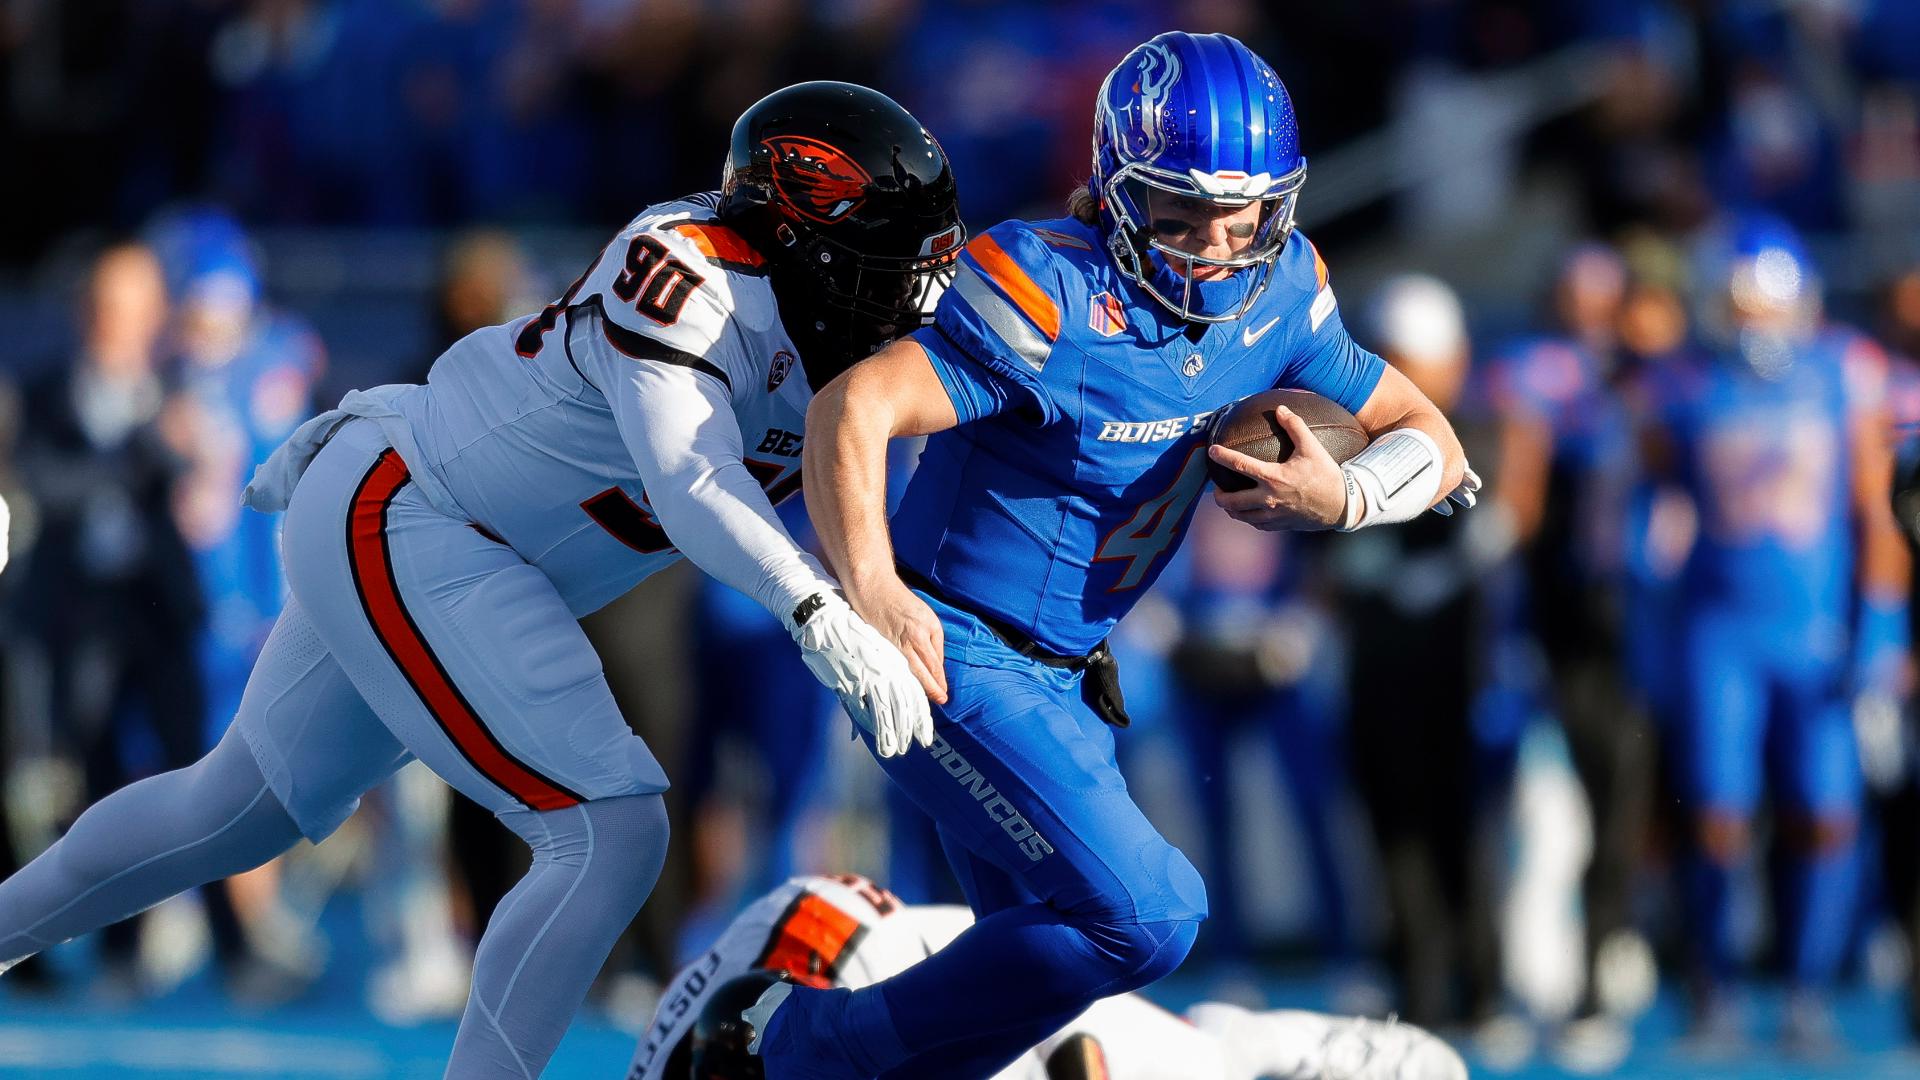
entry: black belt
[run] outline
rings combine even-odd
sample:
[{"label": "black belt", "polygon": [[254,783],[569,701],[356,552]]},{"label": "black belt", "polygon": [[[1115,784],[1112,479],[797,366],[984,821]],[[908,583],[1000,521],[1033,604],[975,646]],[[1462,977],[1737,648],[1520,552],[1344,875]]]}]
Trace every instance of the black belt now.
[{"label": "black belt", "polygon": [[1081,689],[1088,703],[1105,722],[1117,727],[1128,727],[1130,723],[1119,684],[1116,661],[1105,638],[1085,655],[1062,655],[1045,650],[1029,635],[996,617],[955,602],[930,580],[910,567],[897,563],[895,568],[905,584],[977,619],[1010,649],[1023,657],[1053,668],[1086,673]]}]

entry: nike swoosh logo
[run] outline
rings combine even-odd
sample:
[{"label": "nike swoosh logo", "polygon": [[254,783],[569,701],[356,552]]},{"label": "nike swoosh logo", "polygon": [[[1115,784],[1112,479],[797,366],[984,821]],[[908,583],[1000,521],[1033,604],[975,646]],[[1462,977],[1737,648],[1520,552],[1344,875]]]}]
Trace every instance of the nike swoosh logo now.
[{"label": "nike swoosh logo", "polygon": [[1281,316],[1275,316],[1257,330],[1244,327],[1242,337],[1244,346],[1251,347],[1263,336],[1276,325]]}]

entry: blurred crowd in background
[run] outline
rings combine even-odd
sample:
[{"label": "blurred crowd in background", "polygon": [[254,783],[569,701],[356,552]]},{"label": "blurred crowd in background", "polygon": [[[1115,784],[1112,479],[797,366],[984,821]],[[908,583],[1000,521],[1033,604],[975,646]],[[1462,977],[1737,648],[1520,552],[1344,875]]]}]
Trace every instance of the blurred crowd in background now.
[{"label": "blurred crowd in background", "polygon": [[[1294,94],[1310,165],[1300,218],[1327,259],[1355,336],[1405,371],[1454,418],[1489,495],[1473,513],[1341,537],[1259,534],[1202,505],[1182,554],[1116,640],[1135,723],[1120,748],[1143,806],[1206,873],[1213,908],[1195,957],[1227,996],[1257,996],[1272,965],[1326,975],[1336,1007],[1397,1014],[1523,1057],[1540,1031],[1565,1065],[1600,1070],[1617,1061],[1657,984],[1682,990],[1701,1046],[1777,1036],[1811,1054],[1841,1041],[1825,996],[1837,983],[1920,984],[1920,760],[1915,753],[1909,558],[1885,505],[1892,460],[1920,433],[1920,5],[1898,0],[1353,0],[1337,3],[950,0],[25,0],[0,10],[0,285],[0,486],[15,520],[3,595],[0,872],[44,846],[86,803],[142,774],[191,762],[224,730],[281,599],[274,521],[238,509],[245,478],[293,427],[348,386],[422,379],[437,352],[468,331],[538,309],[643,205],[714,186],[732,118],[765,91],[825,76],[877,85],[925,120],[953,158],[969,226],[1055,215],[1085,174],[1093,90],[1126,48],[1167,27],[1233,32],[1272,61]],[[756,605],[681,568],[588,621],[618,692],[676,782],[674,862],[608,979],[620,1012],[756,893],[795,871],[865,872],[911,902],[957,898],[926,821],[887,790],[778,628]],[[526,856],[492,819],[410,770],[337,839],[100,935],[84,981],[61,953],[21,966],[8,981],[128,999],[158,993],[209,955],[239,1001],[294,998],[329,962],[320,912],[350,895],[380,958],[367,1001],[396,1023],[460,1011],[469,946]],[[1777,1033],[1744,1018],[1742,989],[1761,979],[1789,988]]]}]

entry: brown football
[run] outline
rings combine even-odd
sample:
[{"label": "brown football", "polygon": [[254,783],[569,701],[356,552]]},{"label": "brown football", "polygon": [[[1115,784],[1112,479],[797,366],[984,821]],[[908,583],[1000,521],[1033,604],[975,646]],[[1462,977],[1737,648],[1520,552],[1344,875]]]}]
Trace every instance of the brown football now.
[{"label": "brown football", "polygon": [[[1284,405],[1301,418],[1336,462],[1346,461],[1368,446],[1368,437],[1354,416],[1334,401],[1312,392],[1298,389],[1271,389],[1248,396],[1233,404],[1214,424],[1211,441],[1267,463],[1283,462],[1293,451],[1293,442],[1274,417],[1274,408]],[[1234,491],[1254,487],[1254,482],[1244,475],[1209,461],[1209,476],[1221,490]]]}]

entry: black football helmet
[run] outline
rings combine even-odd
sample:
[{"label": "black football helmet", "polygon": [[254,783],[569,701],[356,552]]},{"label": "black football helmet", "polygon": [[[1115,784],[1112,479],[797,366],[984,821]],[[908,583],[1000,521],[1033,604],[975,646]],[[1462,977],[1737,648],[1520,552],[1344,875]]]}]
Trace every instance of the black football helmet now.
[{"label": "black football helmet", "polygon": [[733,978],[716,988],[704,1006],[685,1042],[688,1066],[685,1074],[677,1074],[670,1062],[668,1076],[684,1075],[693,1080],[765,1080],[764,1059],[747,1051],[756,1034],[741,1014],[755,1004],[770,986],[785,980],[784,972],[760,970]]},{"label": "black football helmet", "polygon": [[967,235],[959,217],[955,179],[943,149],[917,120],[885,94],[853,84],[818,80],[786,87],[753,104],[736,122],[723,175],[722,216],[768,258],[782,317],[816,388],[891,339],[927,323],[940,289],[950,282]]}]

